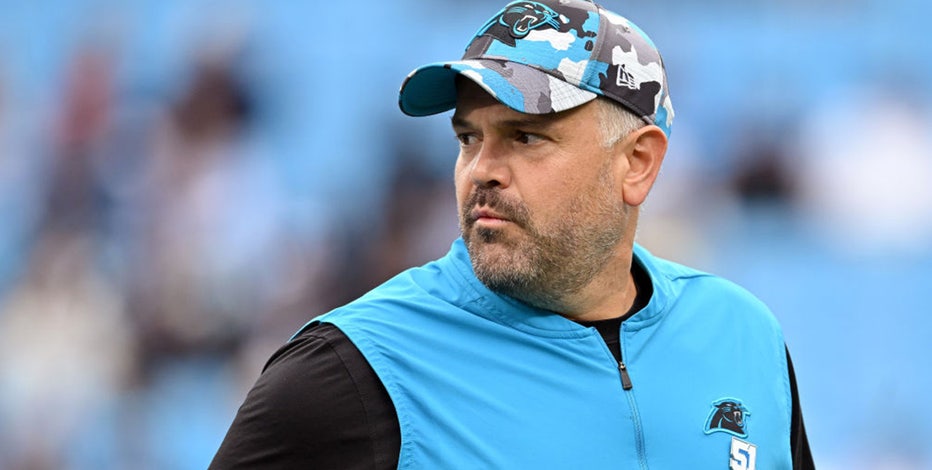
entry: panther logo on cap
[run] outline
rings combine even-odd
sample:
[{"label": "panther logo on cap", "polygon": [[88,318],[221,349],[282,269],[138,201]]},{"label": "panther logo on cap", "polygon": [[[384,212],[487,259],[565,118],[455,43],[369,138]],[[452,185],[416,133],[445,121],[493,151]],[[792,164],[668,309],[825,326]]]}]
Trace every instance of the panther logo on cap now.
[{"label": "panther logo on cap", "polygon": [[750,411],[738,400],[731,398],[726,398],[717,401],[712,404],[713,409],[710,414],[705,427],[705,433],[710,434],[714,432],[725,432],[743,438],[747,437],[747,428],[746,417],[750,416]]},{"label": "panther logo on cap", "polygon": [[549,26],[558,30],[561,24],[555,19],[560,15],[546,5],[536,2],[518,2],[508,6],[497,16],[492,18],[480,28],[476,36],[491,35],[500,41],[513,47],[516,45],[516,39],[521,39],[525,37],[533,30],[545,26]]}]

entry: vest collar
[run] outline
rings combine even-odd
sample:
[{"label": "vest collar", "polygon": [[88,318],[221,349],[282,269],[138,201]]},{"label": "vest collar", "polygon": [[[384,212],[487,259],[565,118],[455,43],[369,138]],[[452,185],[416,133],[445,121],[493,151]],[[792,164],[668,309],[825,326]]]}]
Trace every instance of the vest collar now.
[{"label": "vest collar", "polygon": [[[448,254],[438,261],[443,271],[452,272],[461,285],[471,293],[470,300],[463,308],[472,313],[496,322],[536,336],[571,339],[587,337],[593,334],[593,329],[582,326],[553,312],[532,307],[511,297],[494,292],[484,285],[476,276],[463,240],[459,237],[453,244]],[[658,271],[654,257],[644,248],[636,244],[634,248],[634,258],[647,272],[653,285],[653,293],[649,302],[642,310],[625,321],[626,328],[639,329],[652,325],[659,319],[665,306],[665,301],[670,291],[669,280]]]}]

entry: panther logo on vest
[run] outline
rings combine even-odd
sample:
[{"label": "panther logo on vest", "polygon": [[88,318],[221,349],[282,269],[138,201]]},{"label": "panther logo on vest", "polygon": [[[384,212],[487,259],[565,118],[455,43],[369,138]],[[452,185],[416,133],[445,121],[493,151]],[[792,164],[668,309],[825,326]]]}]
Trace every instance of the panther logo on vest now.
[{"label": "panther logo on vest", "polygon": [[559,30],[560,24],[556,19],[559,15],[549,7],[537,2],[520,2],[507,6],[498,17],[494,17],[481,27],[476,35],[478,37],[487,34],[512,47],[516,46],[516,39],[521,39],[527,36],[532,30],[547,26]]},{"label": "panther logo on vest", "polygon": [[729,398],[724,398],[713,403],[711,412],[705,426],[705,433],[710,434],[716,432],[725,432],[743,438],[747,438],[747,423],[746,418],[751,415],[750,411],[737,399]]}]

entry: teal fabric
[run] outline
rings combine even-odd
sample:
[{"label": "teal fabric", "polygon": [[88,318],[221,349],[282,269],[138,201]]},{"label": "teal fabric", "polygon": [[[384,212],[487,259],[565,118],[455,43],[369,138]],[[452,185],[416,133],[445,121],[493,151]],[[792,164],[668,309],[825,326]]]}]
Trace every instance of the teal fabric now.
[{"label": "teal fabric", "polygon": [[623,390],[618,365],[596,330],[492,292],[475,278],[463,241],[458,239],[444,258],[403,272],[364,296],[309,323],[328,322],[340,328],[361,351],[385,385],[397,411],[402,439],[399,468],[555,468],[728,469],[734,433],[706,429],[716,403],[724,399],[738,400],[745,408],[746,442],[755,445],[757,469],[791,468],[790,441],[791,403],[782,332],[764,304],[733,283],[655,257],[638,245],[634,257],[649,273],[655,290],[647,306],[622,324],[622,354],[634,387]]}]

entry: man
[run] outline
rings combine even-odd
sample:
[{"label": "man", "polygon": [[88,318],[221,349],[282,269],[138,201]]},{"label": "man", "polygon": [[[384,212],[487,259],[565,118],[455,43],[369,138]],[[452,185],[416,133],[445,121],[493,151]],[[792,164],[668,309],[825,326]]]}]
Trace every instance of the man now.
[{"label": "man", "polygon": [[352,303],[313,320],[272,357],[236,417],[211,468],[612,468],[695,469],[812,468],[811,458],[796,395],[793,373],[778,324],[764,305],[733,283],[654,257],[634,242],[638,211],[658,175],[674,115],[660,55],[645,34],[628,20],[585,0],[544,0],[509,4],[479,29],[461,61],[428,65],[415,70],[401,87],[400,104],[404,113],[419,116],[455,109],[451,123],[461,145],[454,178],[462,235],[444,258],[402,273]]}]

